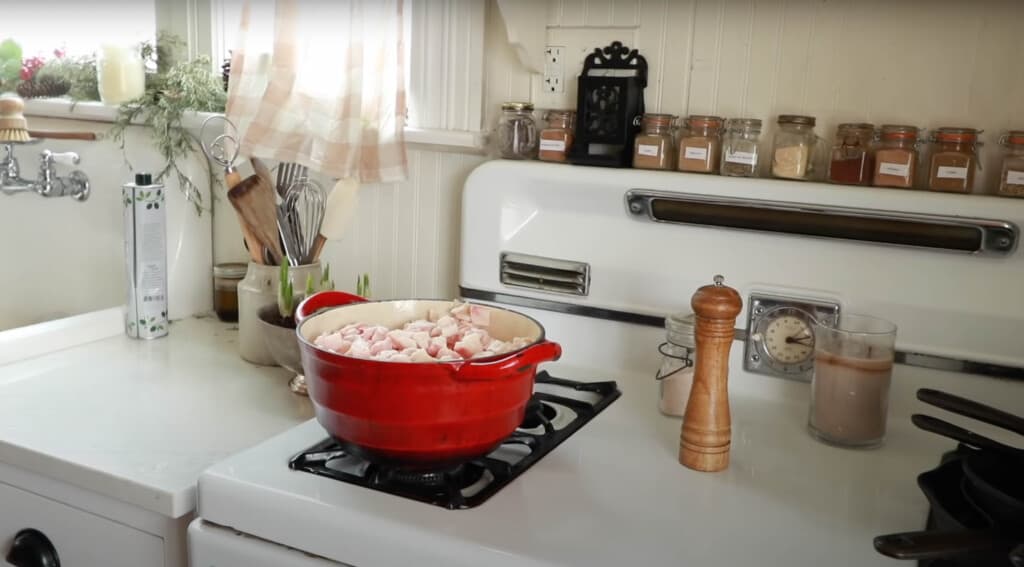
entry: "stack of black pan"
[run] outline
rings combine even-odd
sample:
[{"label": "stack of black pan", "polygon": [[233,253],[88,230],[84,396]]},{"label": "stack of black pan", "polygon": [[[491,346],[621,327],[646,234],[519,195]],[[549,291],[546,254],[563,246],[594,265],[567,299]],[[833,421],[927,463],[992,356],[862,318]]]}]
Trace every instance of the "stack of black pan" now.
[{"label": "stack of black pan", "polygon": [[[957,450],[946,454],[937,468],[919,475],[917,482],[932,506],[926,530],[878,536],[874,541],[875,550],[885,555],[900,559],[915,559],[930,567],[970,566],[975,567],[1002,566],[1024,567],[1024,450],[1009,446],[934,417],[915,413],[911,419],[919,428],[959,441]],[[920,389],[916,396],[925,403],[1002,428],[1024,436],[1024,418],[954,395],[930,389]]]}]

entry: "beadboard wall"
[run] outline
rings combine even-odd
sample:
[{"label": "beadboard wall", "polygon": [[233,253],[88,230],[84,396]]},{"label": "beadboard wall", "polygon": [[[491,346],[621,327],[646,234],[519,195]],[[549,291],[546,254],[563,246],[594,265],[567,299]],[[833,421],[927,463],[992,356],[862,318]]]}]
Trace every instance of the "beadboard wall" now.
[{"label": "beadboard wall", "polygon": [[[486,159],[479,155],[413,149],[409,153],[409,179],[401,183],[365,185],[359,189],[359,202],[353,223],[343,240],[326,244],[321,260],[329,263],[338,289],[354,291],[356,274],[370,273],[372,295],[376,298],[451,298],[456,294],[458,281],[458,254],[462,186],[470,171]],[[236,216],[221,189],[221,198],[215,202],[214,254],[216,261],[244,261],[247,257],[242,244]],[[317,178],[328,189],[332,188],[330,179]]]},{"label": "beadboard wall", "polygon": [[575,108],[575,79],[585,54],[616,39],[640,50],[649,63],[649,81],[646,96],[647,111],[680,115],[699,114],[759,118],[767,122],[763,139],[769,139],[779,113],[800,113],[818,116],[817,132],[830,140],[839,122],[908,123],[922,127],[967,126],[985,129],[981,191],[991,191],[998,177],[998,137],[1006,128],[1024,128],[1024,79],[1020,62],[1019,35],[1024,16],[1024,2],[1009,0],[931,0],[927,2],[879,0],[548,0],[546,13],[547,45],[565,46],[566,88],[562,95],[543,92],[541,76],[524,71],[507,45],[494,47],[504,30],[495,9],[490,12],[487,34],[487,124],[493,124],[501,101],[528,98],[539,108]]}]

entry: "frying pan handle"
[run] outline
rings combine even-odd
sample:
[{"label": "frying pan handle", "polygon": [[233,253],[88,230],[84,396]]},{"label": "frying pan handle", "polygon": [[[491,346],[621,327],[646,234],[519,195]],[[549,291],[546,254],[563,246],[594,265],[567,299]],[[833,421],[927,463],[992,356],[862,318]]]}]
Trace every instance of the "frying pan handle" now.
[{"label": "frying pan handle", "polygon": [[918,399],[928,404],[1005,429],[1024,435],[1024,418],[1006,412],[956,395],[928,388],[922,388],[917,391]]},{"label": "frying pan handle", "polygon": [[948,557],[952,555],[974,551],[991,551],[1006,548],[1008,542],[991,531],[973,530],[935,531],[933,530],[890,534],[875,537],[873,541],[875,549],[881,554],[898,559],[938,559]]},{"label": "frying pan handle", "polygon": [[366,302],[368,300],[363,297],[345,292],[333,290],[317,292],[300,303],[296,311],[296,321],[300,322],[322,309],[346,305],[356,303]]},{"label": "frying pan handle", "polygon": [[494,361],[480,362],[467,361],[457,368],[454,374],[455,380],[470,381],[484,381],[505,378],[509,372],[513,372],[524,366],[531,366],[544,362],[557,360],[561,357],[562,350],[559,344],[554,342],[545,340],[537,343],[511,355]]},{"label": "frying pan handle", "polygon": [[1024,451],[1001,443],[970,431],[956,425],[931,416],[920,414],[912,414],[911,419],[914,424],[921,429],[955,440],[973,447],[992,451],[1012,457],[1024,457]]}]

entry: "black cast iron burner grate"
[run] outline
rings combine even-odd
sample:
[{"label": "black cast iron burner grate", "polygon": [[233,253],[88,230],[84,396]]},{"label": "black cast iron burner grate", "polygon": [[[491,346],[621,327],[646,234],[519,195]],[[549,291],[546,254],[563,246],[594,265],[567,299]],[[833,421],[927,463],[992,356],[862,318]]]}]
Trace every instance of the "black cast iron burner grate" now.
[{"label": "black cast iron burner grate", "polygon": [[[371,463],[346,452],[337,440],[328,438],[293,457],[288,464],[290,468],[450,509],[469,509],[480,505],[582,427],[621,395],[614,381],[596,382],[579,382],[553,377],[544,371],[537,373],[535,382],[596,395],[596,402],[589,402],[547,392],[535,392],[527,406],[524,424],[507,438],[501,446],[486,456],[466,462],[450,471],[412,472]],[[571,421],[557,429],[550,421],[559,406],[574,413]]]}]

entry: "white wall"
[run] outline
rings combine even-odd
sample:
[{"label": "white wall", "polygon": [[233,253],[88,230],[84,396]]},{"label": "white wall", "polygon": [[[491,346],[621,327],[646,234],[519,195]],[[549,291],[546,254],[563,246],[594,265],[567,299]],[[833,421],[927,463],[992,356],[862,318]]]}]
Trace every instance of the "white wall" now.
[{"label": "white wall", "polygon": [[[121,185],[132,177],[121,151],[109,140],[89,141],[52,141],[20,147],[16,151],[24,178],[35,178],[38,170],[38,153],[45,148],[55,151],[77,151],[81,157],[79,168],[89,176],[93,192],[88,200],[80,203],[69,198],[43,198],[34,194],[0,195],[0,242],[4,252],[3,276],[0,280],[0,330],[124,304],[125,300],[125,279],[121,193]],[[169,310],[172,318],[178,318],[210,308],[211,220],[209,213],[198,219],[172,182],[167,191],[168,209]],[[148,141],[148,132],[133,127],[129,135],[127,155],[136,169],[154,172],[162,162]],[[109,123],[51,119],[28,116],[32,129],[107,132]],[[201,172],[200,163],[193,160],[188,169],[193,172]],[[57,165],[61,174],[65,176],[71,167]]]}]

